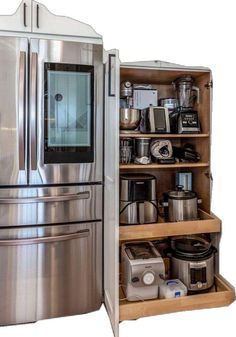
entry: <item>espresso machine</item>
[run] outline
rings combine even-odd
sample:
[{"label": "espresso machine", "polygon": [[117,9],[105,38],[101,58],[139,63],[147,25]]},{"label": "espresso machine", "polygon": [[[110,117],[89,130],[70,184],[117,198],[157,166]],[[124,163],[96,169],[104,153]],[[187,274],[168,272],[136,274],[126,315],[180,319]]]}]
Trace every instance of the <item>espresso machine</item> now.
[{"label": "espresso machine", "polygon": [[176,79],[173,83],[176,92],[176,96],[178,100],[178,107],[170,115],[170,119],[171,131],[174,133],[185,134],[192,133],[196,133],[200,132],[200,123],[198,113],[194,108],[194,103],[199,104],[199,88],[193,85],[195,80],[190,76],[186,76],[184,77],[180,77]]}]

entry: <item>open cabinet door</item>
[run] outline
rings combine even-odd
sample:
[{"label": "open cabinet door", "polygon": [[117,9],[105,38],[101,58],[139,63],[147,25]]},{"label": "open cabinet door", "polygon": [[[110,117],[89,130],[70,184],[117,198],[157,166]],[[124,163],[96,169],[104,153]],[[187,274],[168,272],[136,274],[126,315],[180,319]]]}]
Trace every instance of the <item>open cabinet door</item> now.
[{"label": "open cabinet door", "polygon": [[105,94],[105,119],[104,142],[105,146],[104,151],[105,155],[104,162],[104,180],[105,184],[104,191],[104,298],[106,309],[110,318],[111,323],[115,337],[118,337],[119,329],[119,79],[120,63],[117,49],[105,53],[105,86],[104,90]]}]

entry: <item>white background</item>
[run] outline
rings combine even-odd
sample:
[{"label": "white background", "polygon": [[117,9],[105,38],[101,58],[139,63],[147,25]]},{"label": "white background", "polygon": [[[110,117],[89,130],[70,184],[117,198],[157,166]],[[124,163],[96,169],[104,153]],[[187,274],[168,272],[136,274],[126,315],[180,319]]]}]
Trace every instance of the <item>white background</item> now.
[{"label": "white background", "polygon": [[[121,61],[133,61],[157,59],[187,65],[200,65],[209,67],[213,70],[214,84],[213,117],[212,167],[214,181],[212,211],[218,215],[223,221],[223,233],[221,243],[221,274],[236,286],[235,240],[236,228],[235,206],[236,196],[235,170],[236,104],[236,60],[235,37],[236,33],[235,4],[234,0],[214,1],[200,0],[196,1],[184,0],[147,0],[141,1],[121,0],[117,1],[111,0],[41,0],[55,14],[70,16],[93,26],[97,32],[103,35],[105,49],[116,48],[120,50]],[[120,324],[121,337],[152,335],[162,335],[180,337],[190,336],[195,337],[211,335],[228,337],[235,336],[236,303],[229,307],[216,309],[189,312],[146,318]],[[98,312],[86,315],[41,321],[34,324],[23,325],[14,327],[5,327],[0,329],[0,336],[9,337],[16,337],[65,335],[85,337],[90,336],[113,337],[105,310],[103,308]],[[0,1],[0,14],[12,14],[20,2],[18,0]]]}]

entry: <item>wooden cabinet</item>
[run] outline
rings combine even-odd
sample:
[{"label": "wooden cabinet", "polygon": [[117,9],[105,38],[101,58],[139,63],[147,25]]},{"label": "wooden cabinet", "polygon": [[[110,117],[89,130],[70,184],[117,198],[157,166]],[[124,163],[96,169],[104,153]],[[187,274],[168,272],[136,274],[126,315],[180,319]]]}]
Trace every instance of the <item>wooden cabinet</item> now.
[{"label": "wooden cabinet", "polygon": [[[158,89],[159,97],[171,97],[175,95],[172,83],[179,76],[192,75],[196,86],[200,88],[200,102],[195,108],[198,112],[201,125],[201,134],[148,134],[120,133],[120,139],[128,137],[134,138],[145,137],[168,139],[176,146],[182,146],[186,143],[192,144],[201,156],[201,160],[196,163],[157,164],[139,165],[132,163],[119,165],[119,170],[115,169],[119,154],[119,144],[111,140],[117,139],[117,115],[119,115],[119,97],[114,98],[116,103],[106,109],[109,119],[105,127],[105,135],[107,143],[111,145],[105,148],[105,168],[110,165],[114,166],[113,175],[109,177],[110,182],[115,179],[115,183],[109,187],[111,192],[105,191],[105,213],[111,212],[112,218],[109,224],[109,236],[115,238],[119,227],[119,240],[104,241],[106,252],[114,250],[114,241],[116,245],[116,256],[114,263],[119,265],[118,254],[119,246],[125,242],[139,240],[152,240],[180,235],[201,234],[209,234],[215,248],[219,249],[221,230],[221,220],[211,212],[211,195],[212,185],[211,162],[211,130],[212,78],[210,68],[188,67],[157,61],[152,62],[124,63],[119,66],[120,80],[118,84],[127,79],[133,83],[147,83]],[[157,179],[157,199],[161,198],[163,193],[175,187],[175,178],[176,172],[191,171],[193,175],[193,188],[202,202],[198,221],[166,222],[160,215],[157,223],[151,224],[119,226],[117,220],[119,216],[119,199],[117,187],[120,173],[131,173],[143,172],[153,174]],[[119,276],[113,273],[111,280],[119,289],[119,321],[136,319],[141,317],[187,310],[210,308],[228,305],[234,301],[234,288],[220,275],[219,262],[219,254],[216,254],[215,263],[215,284],[209,292],[203,294],[191,295],[179,298],[159,300],[159,299],[130,302],[126,300],[121,286],[118,286]],[[108,231],[108,224],[105,220],[104,229]],[[118,333],[118,326],[113,330]],[[110,128],[113,132],[107,133]]]}]

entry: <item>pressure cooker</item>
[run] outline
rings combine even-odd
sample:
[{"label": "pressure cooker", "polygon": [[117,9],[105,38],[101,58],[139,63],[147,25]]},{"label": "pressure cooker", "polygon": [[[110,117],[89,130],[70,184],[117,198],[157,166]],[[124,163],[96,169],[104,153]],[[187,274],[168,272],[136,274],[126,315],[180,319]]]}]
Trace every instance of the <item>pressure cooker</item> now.
[{"label": "pressure cooker", "polygon": [[211,242],[199,236],[184,236],[171,239],[171,255],[172,277],[179,279],[185,284],[189,292],[199,292],[204,291],[212,287],[214,283],[214,276],[215,272],[214,267],[215,253],[217,252],[216,248],[212,246]]},{"label": "pressure cooker", "polygon": [[196,193],[192,191],[184,190],[182,185],[178,185],[175,190],[164,193],[163,198],[163,202],[161,202],[161,207],[167,208],[167,212],[164,213],[168,215],[168,220],[171,222],[185,221],[192,220],[198,220],[198,204],[202,202],[198,198]]}]

